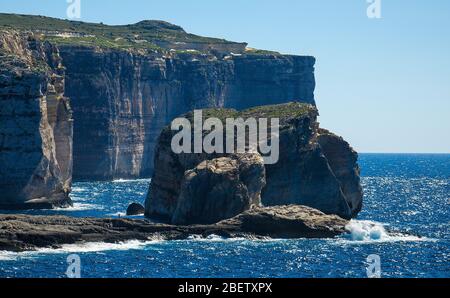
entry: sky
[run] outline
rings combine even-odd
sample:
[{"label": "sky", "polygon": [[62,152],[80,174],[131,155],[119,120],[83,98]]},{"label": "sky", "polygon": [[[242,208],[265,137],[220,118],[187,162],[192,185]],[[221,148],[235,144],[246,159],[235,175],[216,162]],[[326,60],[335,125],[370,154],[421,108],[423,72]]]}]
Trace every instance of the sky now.
[{"label": "sky", "polygon": [[[287,54],[316,56],[316,102],[320,112],[319,120],[322,126],[342,136],[359,152],[414,153],[450,153],[450,0],[381,0],[381,18],[368,18],[367,11],[370,4],[365,0],[174,0],[167,1],[138,0],[81,0],[81,21],[100,22],[107,24],[130,24],[146,19],[164,20],[181,26],[187,31],[195,34],[248,42],[250,47],[277,51]],[[0,12],[42,15],[67,19],[68,0],[0,0]]]}]

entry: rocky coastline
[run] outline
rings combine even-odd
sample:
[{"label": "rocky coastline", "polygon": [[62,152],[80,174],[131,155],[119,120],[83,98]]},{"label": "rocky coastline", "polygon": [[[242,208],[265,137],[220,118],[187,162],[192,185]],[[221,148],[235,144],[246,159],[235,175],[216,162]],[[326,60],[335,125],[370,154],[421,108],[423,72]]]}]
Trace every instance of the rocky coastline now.
[{"label": "rocky coastline", "polygon": [[105,242],[116,243],[131,240],[179,240],[186,239],[192,236],[206,237],[210,235],[216,235],[226,238],[243,238],[256,239],[279,238],[328,238],[344,233],[348,221],[334,215],[327,215],[317,210],[304,206],[292,205],[261,208],[254,208],[230,219],[224,220],[214,224],[204,225],[178,226],[152,222],[144,219],[116,218],[78,218],[63,216],[36,216],[15,214],[11,215],[0,215],[0,251],[28,251],[43,248],[59,248],[65,244],[81,244],[89,242]]},{"label": "rocky coastline", "polygon": [[[313,238],[332,237],[345,232],[345,225],[362,209],[362,194],[356,153],[344,139],[318,126],[318,112],[314,98],[314,57],[286,55],[248,48],[246,44],[188,34],[181,27],[161,21],[146,21],[124,26],[112,26],[74,22],[43,17],[0,14],[0,210],[47,209],[72,206],[70,195],[73,179],[88,181],[152,177],[145,205],[133,204],[127,211],[128,216],[145,213],[146,219],[122,218],[78,218],[62,216],[0,215],[0,250],[17,251],[34,250],[45,247],[56,248],[66,244],[158,239],[175,240],[197,235],[204,237],[215,234],[223,237],[272,238]],[[280,124],[279,138],[280,144],[279,161],[274,164],[263,164],[264,156],[259,152],[228,154],[202,153],[174,153],[169,146],[174,133],[168,125],[175,117],[182,115],[189,118],[199,108],[205,117],[279,118]]]}]

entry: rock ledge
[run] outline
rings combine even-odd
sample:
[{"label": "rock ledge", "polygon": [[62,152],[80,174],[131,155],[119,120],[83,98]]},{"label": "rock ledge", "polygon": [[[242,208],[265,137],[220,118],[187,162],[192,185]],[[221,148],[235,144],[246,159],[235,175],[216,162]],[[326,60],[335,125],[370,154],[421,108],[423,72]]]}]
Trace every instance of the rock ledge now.
[{"label": "rock ledge", "polygon": [[176,226],[135,219],[123,218],[78,218],[62,216],[0,215],[0,250],[15,251],[35,250],[44,247],[57,248],[65,244],[73,244],[89,242],[119,242],[129,240],[140,240],[159,239],[170,240],[185,239],[192,235],[199,235],[205,237],[213,234],[228,238],[237,237],[245,237],[253,239],[270,238],[317,238],[332,237],[345,232],[345,225],[349,222],[335,215],[328,215],[309,207],[294,205],[289,206],[261,207],[256,207],[230,219],[225,220],[215,224],[207,225]]}]

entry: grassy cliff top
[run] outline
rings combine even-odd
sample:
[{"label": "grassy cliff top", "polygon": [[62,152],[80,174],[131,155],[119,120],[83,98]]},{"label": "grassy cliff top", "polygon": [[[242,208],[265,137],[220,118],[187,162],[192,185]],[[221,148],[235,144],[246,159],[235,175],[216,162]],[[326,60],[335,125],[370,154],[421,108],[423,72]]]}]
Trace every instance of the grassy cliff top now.
[{"label": "grassy cliff top", "polygon": [[[244,119],[244,121],[250,118],[256,118],[254,119],[265,118],[270,119],[279,118],[280,130],[282,130],[290,127],[293,119],[301,119],[308,118],[315,122],[318,115],[318,111],[316,107],[310,104],[297,102],[289,102],[289,103],[259,106],[239,111],[234,109],[222,108],[208,108],[202,109],[202,117],[204,122],[208,118],[218,118],[223,124],[225,129],[226,118],[230,118],[235,119],[240,118]],[[161,134],[167,137],[175,134],[176,130],[171,130],[171,125],[167,125],[163,129]],[[180,116],[180,117],[188,119],[192,124],[194,120],[194,110],[187,113]],[[268,121],[268,126],[271,127],[271,121]],[[207,134],[207,131],[203,130],[203,134]]]},{"label": "grassy cliff top", "polygon": [[[282,119],[299,118],[306,116],[313,116],[317,115],[317,108],[310,104],[295,102],[284,103],[286,104],[267,105],[254,107],[240,111],[234,109],[220,108],[212,108],[202,109],[202,114],[203,118],[215,117],[223,121],[227,118],[238,118],[240,117],[244,119],[253,118],[278,118]],[[193,120],[193,112],[190,112],[184,116],[189,119]]]},{"label": "grassy cliff top", "polygon": [[10,14],[0,13],[0,29],[13,29],[23,31],[31,31],[42,34],[42,38],[47,39],[56,43],[94,45],[116,48],[128,48],[126,47],[155,49],[163,47],[160,42],[166,42],[174,44],[179,43],[196,44],[194,43],[219,44],[239,44],[222,39],[205,37],[192,34],[185,32],[181,27],[163,21],[151,20],[142,21],[135,24],[125,25],[107,25],[100,23],[89,23],[59,19],[41,16]]}]

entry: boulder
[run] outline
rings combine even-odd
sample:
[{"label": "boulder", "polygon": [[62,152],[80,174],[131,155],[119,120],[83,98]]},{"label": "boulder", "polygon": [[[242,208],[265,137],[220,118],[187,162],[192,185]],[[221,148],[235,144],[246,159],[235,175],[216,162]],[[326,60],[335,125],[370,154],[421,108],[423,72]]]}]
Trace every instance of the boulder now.
[{"label": "boulder", "polygon": [[128,207],[126,211],[126,215],[130,216],[135,215],[140,215],[144,214],[145,210],[144,206],[138,203],[131,203]]},{"label": "boulder", "polygon": [[255,207],[233,218],[218,223],[217,226],[238,226],[240,231],[250,234],[284,239],[295,238],[325,238],[335,236],[345,232],[345,227],[349,222],[335,215],[327,215],[316,209],[300,205],[286,205],[284,206],[260,207]]},{"label": "boulder", "polygon": [[181,189],[176,208],[171,220],[172,224],[195,224],[193,223],[209,224],[238,215],[240,213],[247,210],[254,205],[260,205],[260,196],[261,190],[265,184],[264,165],[261,156],[257,154],[244,155],[228,157],[224,157],[203,161],[194,168],[185,172],[181,185]]}]

